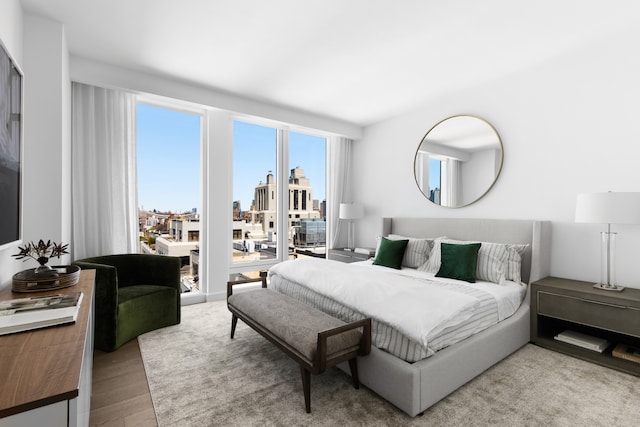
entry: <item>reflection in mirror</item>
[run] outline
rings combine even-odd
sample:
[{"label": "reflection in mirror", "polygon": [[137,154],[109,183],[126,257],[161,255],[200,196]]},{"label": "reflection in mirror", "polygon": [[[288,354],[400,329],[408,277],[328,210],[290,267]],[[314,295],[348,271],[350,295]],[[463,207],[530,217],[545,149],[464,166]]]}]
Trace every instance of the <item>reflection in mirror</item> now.
[{"label": "reflection in mirror", "polygon": [[461,115],[448,118],[436,124],[423,138],[418,148],[414,162],[415,179],[422,193],[435,204],[448,207],[460,207],[468,205],[480,199],[494,184],[501,170],[503,159],[502,143],[498,134],[491,124],[480,118],[467,115]]}]

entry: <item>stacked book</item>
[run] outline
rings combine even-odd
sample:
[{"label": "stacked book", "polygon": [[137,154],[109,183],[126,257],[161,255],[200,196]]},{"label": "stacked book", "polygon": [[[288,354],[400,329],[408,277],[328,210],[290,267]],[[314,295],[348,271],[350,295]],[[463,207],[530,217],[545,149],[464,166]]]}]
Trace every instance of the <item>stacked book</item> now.
[{"label": "stacked book", "polygon": [[640,363],[640,348],[631,346],[624,344],[619,344],[613,349],[612,354],[613,356],[619,358],[631,361],[636,363]]},{"label": "stacked book", "polygon": [[0,301],[0,335],[2,335],[51,326],[76,322],[82,298],[82,292],[74,292],[76,293],[61,294],[15,299]]},{"label": "stacked book", "polygon": [[602,353],[606,350],[610,343],[607,340],[589,335],[569,330],[563,332],[558,334],[554,337],[557,340],[584,348],[590,350]]}]

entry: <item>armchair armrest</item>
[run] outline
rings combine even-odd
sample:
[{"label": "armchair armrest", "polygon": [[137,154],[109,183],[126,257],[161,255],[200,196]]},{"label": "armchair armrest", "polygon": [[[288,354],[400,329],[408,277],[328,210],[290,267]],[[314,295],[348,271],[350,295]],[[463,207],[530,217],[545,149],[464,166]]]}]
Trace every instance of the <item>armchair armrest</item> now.
[{"label": "armchair armrest", "polygon": [[114,266],[92,262],[77,261],[72,263],[84,270],[92,269],[96,271],[95,278],[94,297],[99,303],[95,305],[95,329],[97,333],[94,335],[95,341],[95,347],[102,349],[114,348],[115,344],[115,335],[104,332],[111,329],[116,322],[118,311],[118,281],[116,269]]},{"label": "armchair armrest", "polygon": [[116,268],[114,266],[92,262],[77,261],[72,263],[73,265],[77,265],[83,270],[96,270],[95,281],[95,299],[98,300],[107,302],[107,304],[100,304],[100,308],[107,312],[116,313],[118,301],[118,280]]}]

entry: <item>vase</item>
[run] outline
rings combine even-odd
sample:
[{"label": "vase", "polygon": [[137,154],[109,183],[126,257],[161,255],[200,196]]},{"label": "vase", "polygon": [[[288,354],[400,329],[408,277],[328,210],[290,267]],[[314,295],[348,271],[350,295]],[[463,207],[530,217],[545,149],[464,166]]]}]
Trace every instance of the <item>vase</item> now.
[{"label": "vase", "polygon": [[45,277],[50,276],[56,276],[58,275],[56,271],[52,269],[49,265],[47,265],[49,258],[47,257],[40,257],[36,260],[38,261],[40,265],[34,269],[34,273],[39,276]]}]

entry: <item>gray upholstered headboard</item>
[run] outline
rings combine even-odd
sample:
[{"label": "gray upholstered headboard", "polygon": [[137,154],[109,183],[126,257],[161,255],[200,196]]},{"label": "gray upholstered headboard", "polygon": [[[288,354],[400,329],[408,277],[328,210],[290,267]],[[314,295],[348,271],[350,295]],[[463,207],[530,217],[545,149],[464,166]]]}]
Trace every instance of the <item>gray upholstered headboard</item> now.
[{"label": "gray upholstered headboard", "polygon": [[540,279],[549,275],[550,271],[550,223],[546,221],[526,220],[480,219],[434,218],[397,218],[382,218],[382,226],[381,235],[396,234],[411,237],[435,238],[441,236],[446,236],[452,239],[521,244],[528,243],[529,245],[522,258],[522,281],[526,283]]}]

